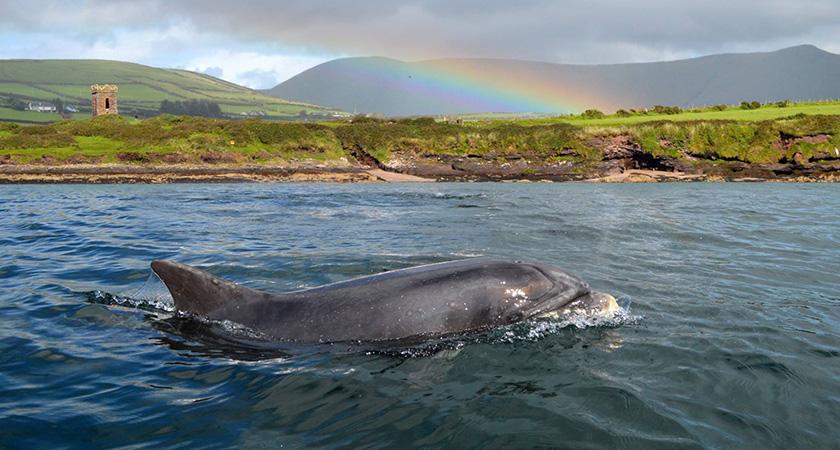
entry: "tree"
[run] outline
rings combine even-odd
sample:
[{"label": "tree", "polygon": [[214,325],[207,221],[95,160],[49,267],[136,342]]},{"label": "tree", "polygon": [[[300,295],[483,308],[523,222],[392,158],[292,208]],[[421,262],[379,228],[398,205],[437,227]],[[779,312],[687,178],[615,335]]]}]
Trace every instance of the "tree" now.
[{"label": "tree", "polygon": [[24,101],[15,97],[11,95],[7,97],[7,103],[10,108],[15,110],[22,111],[26,109],[27,105]]},{"label": "tree", "polygon": [[64,106],[63,101],[59,98],[54,98],[53,103],[56,108],[56,110],[58,114],[63,116],[64,114]]}]

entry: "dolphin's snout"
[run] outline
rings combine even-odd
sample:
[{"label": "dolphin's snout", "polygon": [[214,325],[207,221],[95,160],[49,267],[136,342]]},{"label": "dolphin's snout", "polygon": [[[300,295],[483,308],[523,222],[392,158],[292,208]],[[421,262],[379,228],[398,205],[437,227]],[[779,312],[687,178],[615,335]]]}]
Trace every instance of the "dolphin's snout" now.
[{"label": "dolphin's snout", "polygon": [[586,297],[590,297],[586,301],[587,309],[598,315],[605,315],[603,316],[611,315],[619,309],[619,306],[615,298],[611,295],[606,293],[593,291]]},{"label": "dolphin's snout", "polygon": [[601,317],[608,318],[614,315],[620,308],[616,300],[612,295],[601,292],[593,291],[576,299],[558,310],[551,311],[540,316],[545,318],[554,319],[572,315],[583,315],[589,317]]}]

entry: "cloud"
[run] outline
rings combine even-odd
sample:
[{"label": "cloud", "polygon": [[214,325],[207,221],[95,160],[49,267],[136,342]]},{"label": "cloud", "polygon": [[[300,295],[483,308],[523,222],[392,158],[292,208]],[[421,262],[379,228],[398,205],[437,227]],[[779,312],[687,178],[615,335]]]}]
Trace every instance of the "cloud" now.
[{"label": "cloud", "polygon": [[[259,87],[273,79],[280,80],[337,55],[380,55],[409,60],[449,57],[513,58],[572,63],[607,63],[672,59],[713,53],[770,50],[809,42],[830,51],[840,52],[840,3],[836,0],[705,0],[697,3],[668,0],[541,0],[521,1],[499,0],[371,0],[361,1],[327,0],[251,0],[243,3],[226,0],[87,0],[79,3],[60,0],[0,0],[0,56],[37,57],[47,54],[70,58],[90,56],[132,60],[150,64],[206,69],[217,66],[225,78]],[[24,44],[13,45],[15,39]]]},{"label": "cloud", "polygon": [[[264,89],[269,88],[303,71],[328,60],[333,58],[331,56],[275,54],[246,51],[215,50],[190,59],[182,67],[187,69],[206,73],[239,84],[258,89]],[[213,73],[207,72],[212,69]]]},{"label": "cloud", "polygon": [[198,71],[207,75],[209,75],[213,77],[220,78],[223,76],[223,71],[221,67],[215,66],[213,67],[208,67],[201,69],[195,69]]}]

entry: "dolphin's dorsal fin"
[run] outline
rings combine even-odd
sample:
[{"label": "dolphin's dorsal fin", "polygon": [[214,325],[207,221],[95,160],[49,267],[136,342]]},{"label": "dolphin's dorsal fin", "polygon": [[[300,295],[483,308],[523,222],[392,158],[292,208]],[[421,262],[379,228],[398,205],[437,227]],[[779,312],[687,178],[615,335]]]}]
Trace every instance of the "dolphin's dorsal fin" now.
[{"label": "dolphin's dorsal fin", "polygon": [[155,261],[151,263],[152,269],[167,287],[175,302],[175,306],[177,310],[206,316],[215,311],[234,302],[244,302],[243,298],[244,293],[251,290],[216,277],[211,274],[193,267],[169,261]]}]

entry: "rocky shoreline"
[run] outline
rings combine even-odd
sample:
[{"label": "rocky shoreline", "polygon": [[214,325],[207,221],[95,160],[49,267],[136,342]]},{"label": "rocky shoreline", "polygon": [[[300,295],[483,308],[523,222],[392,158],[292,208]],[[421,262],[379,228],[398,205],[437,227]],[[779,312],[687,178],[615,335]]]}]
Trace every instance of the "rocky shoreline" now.
[{"label": "rocky shoreline", "polygon": [[124,165],[59,165],[53,166],[21,165],[19,166],[0,166],[0,184],[50,184],[57,183],[80,184],[95,184],[112,183],[116,184],[139,183],[157,184],[161,183],[254,182],[371,182],[380,180],[362,168],[276,167],[236,166],[157,166],[153,167]]},{"label": "rocky shoreline", "polygon": [[609,161],[583,168],[568,162],[543,164],[520,160],[502,164],[471,161],[470,157],[462,157],[454,161],[416,160],[393,159],[389,164],[333,166],[315,165],[263,166],[219,165],[172,165],[166,166],[73,164],[65,165],[0,165],[0,184],[47,184],[156,183],[259,182],[414,182],[435,181],[478,182],[544,181],[557,182],[580,181],[614,183],[678,182],[840,182],[840,162],[832,164],[739,164],[731,163],[703,166],[668,165],[657,167],[640,167],[631,160]]},{"label": "rocky shoreline", "polygon": [[351,152],[357,160],[385,171],[400,173],[443,181],[513,181],[520,180],[543,181],[644,182],[748,182],[765,181],[798,182],[840,182],[840,158],[812,161],[796,158],[789,162],[766,164],[748,163],[740,161],[712,160],[693,158],[688,154],[680,158],[655,157],[628,139],[617,137],[607,142],[589,143],[603,151],[603,158],[597,162],[577,162],[573,160],[550,161],[526,153],[499,158],[493,155],[451,155],[425,154],[418,152],[393,154],[387,163],[378,161],[358,148]]}]

